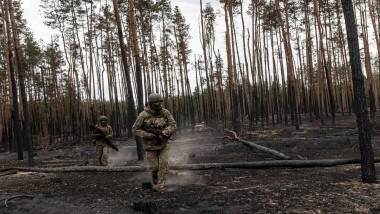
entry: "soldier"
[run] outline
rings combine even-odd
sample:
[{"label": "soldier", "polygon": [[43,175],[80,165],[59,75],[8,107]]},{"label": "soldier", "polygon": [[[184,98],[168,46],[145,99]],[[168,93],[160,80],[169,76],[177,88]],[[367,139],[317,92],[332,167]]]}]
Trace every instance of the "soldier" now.
[{"label": "soldier", "polygon": [[132,128],[132,133],[137,136],[143,138],[143,146],[146,152],[147,161],[149,162],[152,178],[152,182],[154,190],[159,191],[163,190],[166,182],[166,176],[169,170],[169,145],[168,138],[176,128],[176,123],[173,117],[169,111],[161,106],[162,98],[160,94],[156,93],[151,93],[148,98],[148,104],[139,115]]},{"label": "soldier", "polygon": [[[108,164],[108,153],[109,147],[105,140],[107,140],[101,137],[102,135],[98,132],[94,130],[92,134],[92,136],[96,138],[95,142],[96,144],[96,151],[97,157],[101,166],[107,166]],[[107,124],[107,117],[105,116],[101,116],[100,119],[100,125],[98,124],[95,126],[98,128],[103,132],[106,134],[105,138],[109,139],[113,136],[113,132],[111,126]]]}]

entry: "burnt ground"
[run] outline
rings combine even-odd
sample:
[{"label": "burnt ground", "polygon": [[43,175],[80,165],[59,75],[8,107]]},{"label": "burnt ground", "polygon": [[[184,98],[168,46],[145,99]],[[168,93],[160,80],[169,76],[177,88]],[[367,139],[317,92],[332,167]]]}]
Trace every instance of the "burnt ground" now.
[{"label": "burnt ground", "polygon": [[[134,210],[133,202],[150,201],[156,204],[160,213],[370,213],[380,213],[380,184],[362,183],[360,165],[354,164],[330,167],[245,169],[231,168],[192,171],[171,170],[167,182],[169,189],[165,192],[156,192],[142,188],[142,183],[149,181],[149,172],[86,172],[48,173],[17,171],[13,174],[0,176],[0,213],[143,213]],[[290,156],[294,159],[323,159],[360,158],[356,120],[354,116],[338,116],[335,129],[316,121],[311,123],[304,119],[299,132],[294,127],[282,125],[258,127],[254,132],[242,131],[241,138],[278,151]],[[194,131],[179,131],[171,143],[170,164],[201,163],[223,163],[274,160],[278,158],[246,146],[235,140],[230,139],[228,134],[198,125]],[[95,156],[95,146],[89,142],[82,145],[63,148],[46,148],[36,150],[35,162],[37,167],[47,167],[96,165]],[[109,161],[111,166],[127,166],[146,165],[145,162],[137,161],[136,150],[133,139],[114,139],[121,149],[118,153],[110,150]],[[17,161],[17,153],[4,153],[0,154],[0,175],[5,172],[4,169],[19,166],[27,166],[27,160]],[[378,132],[380,125],[374,120],[372,140],[375,156],[380,158],[380,138]],[[376,164],[377,177],[380,181],[379,173],[380,165]]]}]

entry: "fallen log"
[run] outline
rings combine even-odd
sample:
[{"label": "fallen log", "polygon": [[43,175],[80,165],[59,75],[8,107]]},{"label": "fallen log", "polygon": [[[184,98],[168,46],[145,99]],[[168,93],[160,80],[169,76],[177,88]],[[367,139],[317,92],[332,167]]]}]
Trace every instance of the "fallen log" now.
[{"label": "fallen log", "polygon": [[[352,164],[360,164],[362,160],[358,159],[323,159],[319,160],[271,160],[267,161],[247,162],[223,163],[208,163],[190,164],[174,165],[170,166],[170,169],[177,170],[200,170],[217,169],[234,168],[253,169],[276,168],[278,167],[283,168],[296,168],[319,167],[329,167],[341,165]],[[43,172],[45,173],[54,172],[140,172],[149,171],[149,167],[145,166],[122,166],[114,167],[92,166],[78,166],[74,167],[65,167],[49,168],[27,167],[16,167],[11,169],[22,171]],[[375,163],[380,163],[380,157],[375,158]]]},{"label": "fallen log", "polygon": [[17,167],[5,169],[8,170],[13,169],[21,171],[40,172],[48,173],[53,172],[141,172],[148,171],[149,167],[141,166],[118,166],[114,167],[96,166],[71,166],[67,167],[47,167],[49,168],[43,167]]},{"label": "fallen log", "polygon": [[[275,168],[296,168],[319,167],[328,167],[341,165],[352,164],[360,164],[362,160],[358,159],[324,159],[320,160],[273,160],[267,161],[247,162],[225,163],[212,163],[194,164],[178,165],[170,167],[171,169],[188,170],[202,170],[222,168],[241,168],[252,169]],[[375,158],[376,163],[380,162],[380,158]]]},{"label": "fallen log", "polygon": [[264,152],[267,153],[271,154],[277,157],[286,160],[288,160],[293,159],[288,156],[275,150],[256,144],[252,142],[247,141],[240,138],[239,138],[235,132],[230,130],[225,130],[225,131],[233,134],[234,136],[233,140],[234,139],[240,142],[241,142],[246,145]]},{"label": "fallen log", "polygon": [[11,171],[7,171],[3,173],[0,173],[0,177],[3,176],[10,175],[11,174],[15,174],[19,171],[15,170],[9,170]]}]

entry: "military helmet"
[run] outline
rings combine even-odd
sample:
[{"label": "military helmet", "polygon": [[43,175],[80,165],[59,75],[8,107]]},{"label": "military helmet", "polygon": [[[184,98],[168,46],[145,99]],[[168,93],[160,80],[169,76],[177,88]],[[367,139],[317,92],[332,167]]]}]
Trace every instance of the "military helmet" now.
[{"label": "military helmet", "polygon": [[107,121],[107,117],[103,115],[103,116],[100,117],[100,121]]},{"label": "military helmet", "polygon": [[148,101],[149,103],[154,102],[161,101],[162,103],[163,99],[160,94],[156,93],[151,93],[148,97]]}]

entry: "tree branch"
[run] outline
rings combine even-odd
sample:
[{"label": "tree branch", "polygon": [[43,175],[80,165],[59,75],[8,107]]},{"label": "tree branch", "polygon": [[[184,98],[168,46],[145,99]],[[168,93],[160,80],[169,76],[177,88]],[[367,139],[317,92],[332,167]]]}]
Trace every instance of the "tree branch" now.
[{"label": "tree branch", "polygon": [[21,195],[20,196],[16,196],[9,198],[4,201],[6,209],[8,207],[7,202],[14,199],[19,198],[24,198],[33,199],[34,197],[35,196]]},{"label": "tree branch", "polygon": [[242,143],[255,149],[257,149],[266,153],[272,154],[273,155],[282,159],[288,160],[293,159],[288,156],[275,150],[270,149],[266,147],[256,144],[252,142],[247,141],[240,138],[239,138],[235,132],[230,130],[223,130],[234,135],[234,139]]}]

